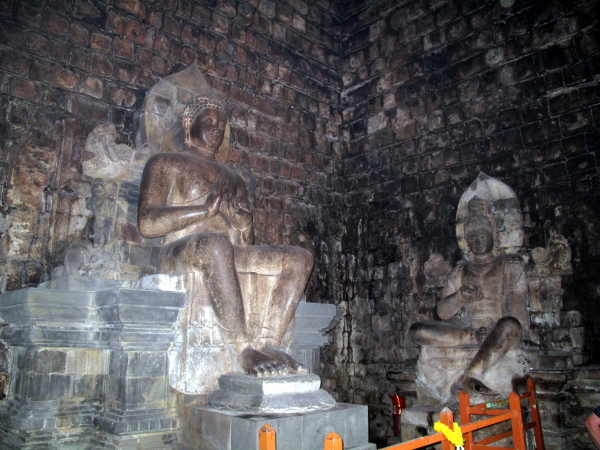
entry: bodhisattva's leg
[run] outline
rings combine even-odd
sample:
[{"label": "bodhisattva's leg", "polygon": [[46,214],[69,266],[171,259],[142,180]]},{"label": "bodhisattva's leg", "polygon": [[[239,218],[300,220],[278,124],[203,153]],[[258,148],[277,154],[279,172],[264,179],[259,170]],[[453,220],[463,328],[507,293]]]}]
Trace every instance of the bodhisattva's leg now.
[{"label": "bodhisattva's leg", "polygon": [[191,235],[168,244],[162,248],[159,257],[158,272],[172,274],[199,273],[206,284],[206,291],[214,310],[225,338],[229,344],[237,346],[240,353],[248,340],[246,329],[244,309],[238,277],[235,268],[233,247],[227,238],[217,233],[204,232]]},{"label": "bodhisattva's leg", "polygon": [[452,347],[467,344],[469,340],[470,333],[451,323],[436,321],[426,321],[413,324],[409,329],[409,334],[413,342],[418,345],[437,347]]},{"label": "bodhisattva's leg", "polygon": [[496,324],[494,328],[485,339],[475,356],[459,380],[459,385],[468,390],[477,392],[482,394],[493,395],[493,391],[483,384],[480,380],[490,366],[505,356],[507,352],[521,340],[522,332],[522,327],[518,320],[512,317],[502,317]]},{"label": "bodhisattva's leg", "polygon": [[253,272],[264,275],[277,276],[272,289],[269,303],[262,306],[267,309],[262,332],[258,343],[261,348],[260,352],[250,349],[245,349],[244,368],[248,373],[264,374],[268,375],[270,371],[263,366],[270,361],[277,361],[285,366],[284,372],[301,372],[305,371],[292,357],[279,349],[283,335],[292,319],[305,288],[313,266],[313,258],[310,252],[299,247],[283,246],[251,246],[247,247],[235,247],[235,258],[237,270],[241,272]]}]

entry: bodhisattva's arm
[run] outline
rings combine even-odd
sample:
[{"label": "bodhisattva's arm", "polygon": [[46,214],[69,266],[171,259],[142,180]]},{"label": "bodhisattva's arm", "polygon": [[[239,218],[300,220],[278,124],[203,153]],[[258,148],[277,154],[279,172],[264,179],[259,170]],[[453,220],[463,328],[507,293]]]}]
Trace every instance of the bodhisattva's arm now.
[{"label": "bodhisattva's arm", "polygon": [[160,159],[159,154],[148,161],[143,171],[138,208],[138,227],[141,234],[147,238],[159,237],[213,217],[218,213],[222,198],[223,183],[217,183],[208,195],[205,204],[186,206],[167,206],[166,204],[169,193],[175,182],[176,174],[172,164]]},{"label": "bodhisattva's arm", "polygon": [[507,255],[505,261],[504,273],[505,278],[504,283],[507,284],[504,288],[505,294],[503,309],[503,316],[511,316],[517,319],[521,324],[523,328],[523,333],[522,340],[530,340],[530,321],[527,308],[529,293],[525,265],[521,257],[517,255]]},{"label": "bodhisattva's arm", "polygon": [[477,286],[471,287],[462,285],[462,267],[457,267],[452,273],[448,281],[444,290],[443,296],[437,306],[437,312],[439,317],[443,320],[449,319],[458,313],[465,304],[481,300],[483,296],[483,291]]}]

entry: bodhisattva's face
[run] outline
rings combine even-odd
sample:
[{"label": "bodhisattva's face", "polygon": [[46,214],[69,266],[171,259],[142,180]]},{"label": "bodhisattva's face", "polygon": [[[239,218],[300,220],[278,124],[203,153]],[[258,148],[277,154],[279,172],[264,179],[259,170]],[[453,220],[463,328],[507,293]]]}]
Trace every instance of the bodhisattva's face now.
[{"label": "bodhisattva's face", "polygon": [[208,150],[215,154],[223,141],[227,119],[226,115],[222,111],[215,109],[205,108],[197,116],[190,126],[190,138],[192,146]]},{"label": "bodhisattva's face", "polygon": [[494,244],[493,237],[491,230],[481,227],[476,227],[471,229],[467,229],[465,237],[469,248],[471,252],[475,255],[486,255],[490,253],[493,249]]}]

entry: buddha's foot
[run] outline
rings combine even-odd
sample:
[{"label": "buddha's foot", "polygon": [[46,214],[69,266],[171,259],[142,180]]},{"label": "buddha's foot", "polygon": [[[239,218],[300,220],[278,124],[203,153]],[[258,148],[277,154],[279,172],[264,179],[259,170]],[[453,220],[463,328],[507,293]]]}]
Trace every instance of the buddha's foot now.
[{"label": "buddha's foot", "polygon": [[309,372],[307,368],[301,364],[296,361],[292,356],[281,350],[268,346],[266,346],[261,349],[261,352],[273,358],[282,363],[289,368],[289,373],[296,374],[304,374]]},{"label": "buddha's foot", "polygon": [[472,393],[489,396],[496,396],[499,394],[493,391],[478,379],[465,375],[463,375],[457,382],[454,386],[458,391],[463,390]]},{"label": "buddha's foot", "polygon": [[247,374],[254,375],[259,377],[278,376],[286,375],[290,372],[290,368],[286,364],[275,358],[261,351],[256,350],[252,348],[247,348],[241,353],[242,367]]},{"label": "buddha's foot", "polygon": [[252,348],[247,348],[243,351],[241,356],[243,369],[248,374],[261,377],[274,376],[280,376],[290,374],[301,374],[308,373],[308,369],[296,361],[288,354],[278,349],[269,346],[265,346],[259,351]]}]

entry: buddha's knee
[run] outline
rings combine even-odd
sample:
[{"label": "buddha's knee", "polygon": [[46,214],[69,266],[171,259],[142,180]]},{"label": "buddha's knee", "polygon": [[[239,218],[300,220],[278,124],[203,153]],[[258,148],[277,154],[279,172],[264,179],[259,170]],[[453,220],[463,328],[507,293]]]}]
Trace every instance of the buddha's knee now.
[{"label": "buddha's knee", "polygon": [[282,266],[281,268],[283,273],[289,273],[298,274],[310,272],[314,263],[314,257],[309,251],[301,247],[289,246],[276,246]]},{"label": "buddha's knee", "polygon": [[212,266],[216,264],[226,263],[233,264],[233,247],[230,241],[223,235],[216,233],[201,233],[194,239],[195,251],[195,263],[204,266]]},{"label": "buddha's knee", "polygon": [[314,257],[311,252],[303,248],[299,247],[291,247],[292,256],[291,261],[294,266],[298,265],[309,270],[312,269],[314,262]]}]

